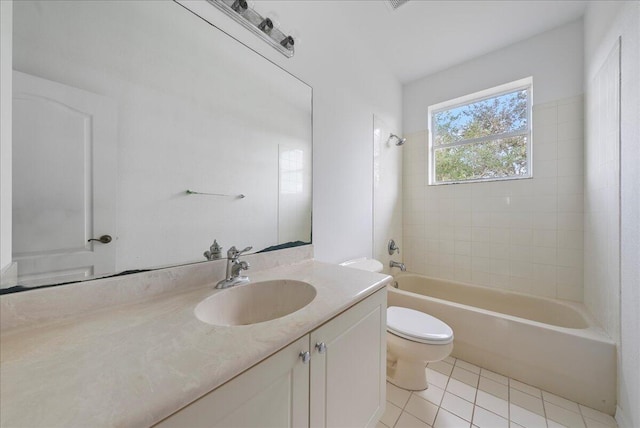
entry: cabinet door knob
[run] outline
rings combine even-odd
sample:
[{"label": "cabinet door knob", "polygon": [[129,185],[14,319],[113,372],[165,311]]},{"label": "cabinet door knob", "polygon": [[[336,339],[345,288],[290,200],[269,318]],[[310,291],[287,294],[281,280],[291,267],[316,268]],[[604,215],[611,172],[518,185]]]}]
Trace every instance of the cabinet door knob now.
[{"label": "cabinet door knob", "polygon": [[321,343],[316,343],[315,347],[317,350],[319,354],[324,354],[326,351],[326,344],[323,342],[319,342]]},{"label": "cabinet door knob", "polygon": [[303,351],[305,352],[300,352],[299,356],[304,364],[307,364],[310,360],[310,353],[307,351]]}]

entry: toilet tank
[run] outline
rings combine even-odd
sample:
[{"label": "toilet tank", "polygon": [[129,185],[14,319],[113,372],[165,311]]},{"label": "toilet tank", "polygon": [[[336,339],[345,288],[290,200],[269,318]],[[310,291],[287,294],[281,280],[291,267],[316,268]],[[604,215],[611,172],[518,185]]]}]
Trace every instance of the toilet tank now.
[{"label": "toilet tank", "polygon": [[383,272],[383,266],[381,262],[375,259],[371,259],[364,257],[365,258],[360,258],[347,261],[339,264],[342,266],[373,272]]}]

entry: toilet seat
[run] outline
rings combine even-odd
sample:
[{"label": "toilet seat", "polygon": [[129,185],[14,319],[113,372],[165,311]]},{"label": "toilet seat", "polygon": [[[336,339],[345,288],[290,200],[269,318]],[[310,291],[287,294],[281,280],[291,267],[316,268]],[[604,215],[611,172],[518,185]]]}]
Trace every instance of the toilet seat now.
[{"label": "toilet seat", "polygon": [[392,306],[387,309],[387,330],[391,333],[397,336],[416,342],[437,345],[443,345],[451,343],[454,339],[452,329],[444,322],[432,316],[425,313],[407,308]]}]

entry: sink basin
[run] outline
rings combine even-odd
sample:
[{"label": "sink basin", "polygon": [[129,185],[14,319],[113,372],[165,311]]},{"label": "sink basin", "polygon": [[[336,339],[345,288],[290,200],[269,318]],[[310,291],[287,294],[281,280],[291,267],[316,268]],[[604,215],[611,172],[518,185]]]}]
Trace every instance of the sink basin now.
[{"label": "sink basin", "polygon": [[274,280],[246,284],[227,289],[213,295],[202,301],[196,306],[194,313],[199,320],[213,325],[228,326],[249,325],[276,319],[292,313],[308,305],[316,297],[316,291],[314,287],[306,282],[291,280]]}]

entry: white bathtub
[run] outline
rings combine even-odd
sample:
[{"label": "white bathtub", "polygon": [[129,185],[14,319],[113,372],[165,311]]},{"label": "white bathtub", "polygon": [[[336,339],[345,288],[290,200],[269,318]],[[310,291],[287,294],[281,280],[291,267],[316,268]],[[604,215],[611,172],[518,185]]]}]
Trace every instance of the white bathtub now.
[{"label": "white bathtub", "polygon": [[454,330],[454,345],[453,356],[604,412],[614,414],[616,402],[616,344],[596,326],[582,304],[543,298],[489,288],[435,279],[413,274],[403,274],[395,277],[398,287],[388,286],[388,305],[406,307],[422,311],[443,320]]}]

